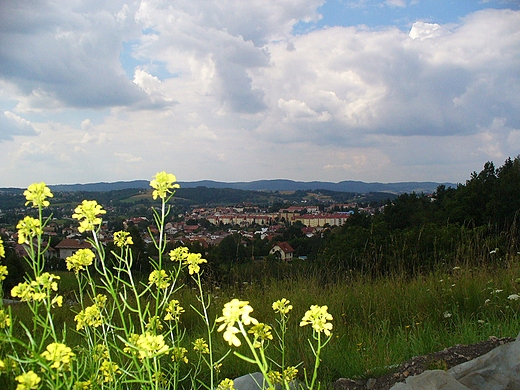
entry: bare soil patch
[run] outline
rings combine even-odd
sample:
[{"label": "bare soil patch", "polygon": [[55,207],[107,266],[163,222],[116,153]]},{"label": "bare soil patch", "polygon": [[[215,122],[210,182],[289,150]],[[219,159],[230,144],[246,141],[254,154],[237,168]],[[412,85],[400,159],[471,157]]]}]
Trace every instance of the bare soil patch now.
[{"label": "bare soil patch", "polygon": [[442,369],[446,370],[465,362],[472,360],[487,353],[500,345],[514,341],[514,338],[499,338],[492,336],[488,340],[469,345],[456,345],[445,349],[441,351],[422,356],[415,357],[403,363],[382,377],[359,380],[344,378],[339,379],[333,384],[334,390],[388,390],[395,384],[399,382],[404,382],[407,377],[417,375],[427,370],[436,369]]}]

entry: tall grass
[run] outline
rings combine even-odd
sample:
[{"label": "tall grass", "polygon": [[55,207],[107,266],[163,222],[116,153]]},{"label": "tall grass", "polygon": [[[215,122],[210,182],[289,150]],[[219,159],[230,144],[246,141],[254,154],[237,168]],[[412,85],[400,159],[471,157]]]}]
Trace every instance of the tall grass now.
[{"label": "tall grass", "polygon": [[[388,371],[390,367],[414,356],[436,351],[455,344],[466,344],[485,340],[491,336],[504,337],[515,337],[520,330],[519,319],[520,300],[512,300],[507,297],[520,291],[520,265],[515,260],[507,268],[459,268],[444,272],[440,271],[412,278],[396,275],[378,278],[345,276],[344,280],[324,285],[319,272],[298,275],[284,280],[272,280],[259,283],[240,283],[230,286],[210,287],[211,302],[210,317],[214,318],[218,316],[223,304],[233,298],[248,300],[254,309],[254,316],[261,321],[273,322],[272,303],[283,297],[289,299],[295,308],[290,314],[287,338],[287,360],[289,364],[310,363],[312,356],[306,341],[308,337],[307,330],[300,327],[298,323],[311,304],[327,305],[334,318],[334,338],[323,352],[320,379],[327,384],[340,377],[367,377],[379,375]],[[186,288],[179,291],[176,297],[187,309],[181,323],[188,331],[187,340],[194,340],[204,334],[205,330],[189,305],[197,305],[196,290]],[[256,369],[251,364],[230,355],[223,363],[221,377],[236,377]],[[56,314],[56,320],[64,322],[71,333],[74,328],[73,314],[77,308],[73,305],[61,308]],[[215,347],[223,355],[229,348],[228,344],[217,337]],[[20,316],[31,315],[22,305],[14,305],[13,315]],[[74,283],[69,282],[70,288],[74,288]],[[62,275],[63,281],[68,279]]]}]

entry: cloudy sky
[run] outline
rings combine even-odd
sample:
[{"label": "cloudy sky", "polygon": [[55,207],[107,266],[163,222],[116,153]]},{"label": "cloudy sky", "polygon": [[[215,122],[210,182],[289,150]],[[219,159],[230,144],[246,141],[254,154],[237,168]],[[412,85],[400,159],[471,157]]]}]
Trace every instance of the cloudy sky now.
[{"label": "cloudy sky", "polygon": [[304,181],[316,180],[331,181],[354,180],[387,182],[410,181],[464,182],[488,160],[500,167],[506,158],[520,154],[520,0],[234,0],[39,0],[2,0],[0,4],[0,187],[24,187],[37,180],[52,184],[149,179],[160,169],[176,174],[179,181],[202,180],[237,181],[282,178]]}]

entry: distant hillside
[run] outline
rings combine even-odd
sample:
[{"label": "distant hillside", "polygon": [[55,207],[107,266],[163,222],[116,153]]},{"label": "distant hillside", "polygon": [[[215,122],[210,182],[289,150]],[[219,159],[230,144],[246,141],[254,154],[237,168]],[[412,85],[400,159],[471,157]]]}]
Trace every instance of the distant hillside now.
[{"label": "distant hillside", "polygon": [[[208,180],[189,182],[180,182],[181,188],[194,188],[198,187],[217,188],[226,188],[257,191],[272,191],[327,190],[341,192],[363,193],[376,192],[384,192],[396,194],[407,193],[431,193],[435,191],[440,184],[445,185],[447,187],[456,187],[455,183],[413,182],[383,183],[374,182],[370,183],[359,181],[342,181],[337,183],[317,181],[306,182],[280,179],[262,180],[247,182],[221,182]],[[59,192],[102,192],[134,188],[150,189],[148,180],[136,180],[132,181],[105,182],[82,184],[70,184],[50,185],[51,190]],[[16,192],[16,189],[10,188],[0,188],[0,192]]]},{"label": "distant hillside", "polygon": [[279,179],[273,180],[261,180],[249,182],[233,182],[229,183],[206,180],[202,181],[180,183],[183,188],[190,188],[200,186],[211,188],[230,188],[246,190],[269,191],[286,191],[309,190],[316,190],[321,189],[342,192],[366,193],[373,192],[386,192],[398,194],[415,192],[418,193],[430,193],[435,191],[440,184],[445,185],[447,187],[456,187],[456,184],[452,183],[418,182],[382,183],[368,183],[360,181],[343,181],[338,183],[317,181],[305,182]]}]

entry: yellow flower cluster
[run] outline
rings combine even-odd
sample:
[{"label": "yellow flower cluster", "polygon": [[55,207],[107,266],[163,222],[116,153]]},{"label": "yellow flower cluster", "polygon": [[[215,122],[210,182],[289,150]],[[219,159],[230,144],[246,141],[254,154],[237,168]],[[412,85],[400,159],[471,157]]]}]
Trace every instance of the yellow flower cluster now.
[{"label": "yellow flower cluster", "polygon": [[166,306],[165,310],[167,313],[164,319],[166,321],[179,321],[180,317],[180,314],[185,312],[184,308],[181,306],[179,301],[175,299],[174,299],[169,302],[167,308]]},{"label": "yellow flower cluster", "polygon": [[43,181],[39,183],[33,183],[25,190],[23,194],[26,198],[26,206],[32,203],[32,207],[38,208],[39,207],[48,207],[50,204],[47,198],[52,198],[53,194]]},{"label": "yellow flower cluster", "polygon": [[300,323],[300,326],[311,325],[314,331],[321,333],[322,331],[326,336],[330,336],[333,327],[332,323],[328,322],[333,320],[332,315],[328,313],[328,307],[324,306],[312,305],[308,311],[304,315]]},{"label": "yellow flower cluster", "polygon": [[100,376],[98,382],[107,383],[109,383],[115,381],[115,375],[120,374],[121,374],[121,370],[117,364],[108,360],[104,360],[101,364],[100,369]]},{"label": "yellow flower cluster", "polygon": [[92,382],[89,380],[85,381],[76,381],[74,384],[74,390],[87,390],[91,389],[92,385]]},{"label": "yellow flower cluster", "polygon": [[263,323],[258,323],[249,329],[248,333],[253,335],[254,339],[253,346],[256,348],[260,348],[263,344],[264,341],[273,340],[273,336],[271,332],[272,327]]},{"label": "yellow flower cluster", "polygon": [[40,235],[43,233],[43,229],[42,229],[40,220],[29,216],[25,216],[23,220],[19,221],[16,227],[18,230],[18,243],[21,244],[28,243],[30,239]]},{"label": "yellow flower cluster", "polygon": [[126,246],[133,245],[133,241],[131,236],[129,232],[123,231],[118,231],[114,233],[114,235],[113,240],[115,245],[121,248]]},{"label": "yellow flower cluster", "polygon": [[139,357],[142,361],[146,358],[152,358],[167,353],[169,349],[167,344],[165,343],[163,335],[155,335],[149,332],[145,332],[137,337],[135,340],[135,347],[138,351]]},{"label": "yellow flower cluster", "polygon": [[295,379],[298,372],[298,371],[295,367],[291,366],[289,366],[282,373],[283,379],[287,384]]},{"label": "yellow flower cluster", "polygon": [[5,280],[7,275],[8,275],[8,271],[7,266],[2,265],[1,267],[0,265],[0,280]]},{"label": "yellow flower cluster", "polygon": [[180,188],[180,184],[176,183],[177,179],[176,179],[175,175],[167,173],[164,171],[156,173],[154,179],[150,181],[150,186],[155,190],[151,193],[154,200],[158,198],[165,199],[168,195],[172,193],[172,189]]},{"label": "yellow flower cluster", "polygon": [[[8,271],[7,266],[3,265],[1,265],[0,268],[0,280],[5,280],[7,275],[8,275]],[[3,243],[3,241],[0,236],[0,258],[5,258],[5,249]]]},{"label": "yellow flower cluster", "polygon": [[171,261],[179,261],[188,266],[189,274],[191,275],[196,274],[200,272],[200,264],[207,263],[207,260],[203,259],[201,253],[190,253],[187,247],[179,247],[169,252]]},{"label": "yellow flower cluster", "polygon": [[5,249],[2,238],[0,236],[0,258],[5,258]]},{"label": "yellow flower cluster", "polygon": [[234,383],[234,381],[230,379],[226,378],[227,379],[222,380],[217,387],[217,390],[235,390]]},{"label": "yellow flower cluster", "polygon": [[76,322],[76,329],[79,330],[83,329],[85,326],[100,327],[104,322],[104,318],[101,311],[105,308],[107,299],[106,295],[98,294],[94,301],[93,305],[87,307],[76,315],[74,319]]},{"label": "yellow flower cluster", "polygon": [[[269,371],[267,374],[269,379],[271,383],[276,385],[277,384],[289,383],[293,381],[296,377],[298,371],[295,367],[289,366],[281,373],[277,371]],[[290,386],[291,388],[294,386]]]},{"label": "yellow flower cluster", "polygon": [[165,270],[153,270],[149,276],[149,284],[154,284],[160,289],[165,289],[169,287],[170,285],[170,279],[168,275]]},{"label": "yellow flower cluster", "polygon": [[160,331],[163,329],[163,325],[162,324],[159,316],[153,316],[149,318],[148,322],[145,327],[147,330],[152,331]]},{"label": "yellow flower cluster", "polygon": [[91,265],[95,257],[94,253],[91,249],[85,248],[84,249],[80,249],[73,254],[73,255],[66,258],[66,265],[68,270],[74,270],[75,274],[82,270]]},{"label": "yellow flower cluster", "polygon": [[4,309],[0,309],[0,328],[3,329],[11,326],[11,318],[9,314]]},{"label": "yellow flower cluster", "polygon": [[172,356],[171,354],[172,361],[177,362],[181,362],[181,361],[187,364],[188,363],[188,359],[186,355],[188,351],[187,350],[186,348],[180,347],[174,347],[172,350]]},{"label": "yellow flower cluster", "polygon": [[190,250],[186,247],[178,247],[173,250],[171,250],[169,254],[172,261],[179,261],[181,262],[186,260],[188,256]]},{"label": "yellow flower cluster", "polygon": [[77,228],[79,232],[92,231],[96,229],[96,226],[102,224],[102,218],[98,217],[98,215],[107,213],[95,200],[83,200],[82,204],[76,207],[75,212],[72,216],[72,218],[77,219],[81,225]]},{"label": "yellow flower cluster", "polygon": [[[16,298],[17,296],[22,301],[37,301],[41,302],[50,297],[51,291],[58,291],[58,286],[57,281],[60,277],[46,272],[42,274],[34,280],[29,283],[27,282],[23,282],[12,288],[11,295]],[[52,306],[56,304],[61,307],[63,302],[63,297],[59,295],[53,298],[51,302]]]},{"label": "yellow flower cluster", "polygon": [[210,353],[209,346],[203,338],[198,338],[200,339],[196,339],[193,343],[193,350],[201,354],[208,354]]},{"label": "yellow flower cluster", "polygon": [[58,371],[65,370],[70,370],[70,365],[71,361],[75,356],[70,347],[68,347],[64,344],[60,343],[52,343],[47,346],[46,350],[40,355],[45,359],[53,363],[49,366],[58,370]]},{"label": "yellow flower cluster", "polygon": [[30,390],[37,389],[41,380],[41,378],[35,373],[31,370],[18,376],[15,378],[18,383],[16,390]]},{"label": "yellow flower cluster", "polygon": [[96,360],[109,359],[109,353],[108,348],[106,345],[102,344],[97,344],[93,347],[92,352],[92,357]]},{"label": "yellow flower cluster", "polygon": [[241,301],[237,299],[233,299],[233,300],[225,304],[222,312],[222,316],[215,321],[222,323],[217,330],[219,332],[225,329],[223,336],[224,340],[228,342],[231,345],[240,346],[241,342],[236,335],[241,331],[235,326],[235,322],[240,322],[245,325],[255,325],[259,322],[254,318],[250,317],[250,314],[253,310],[248,301]]},{"label": "yellow flower cluster", "polygon": [[289,299],[283,298],[282,299],[275,302],[272,305],[273,310],[277,313],[284,314],[288,314],[293,308],[292,304],[291,306]]}]

